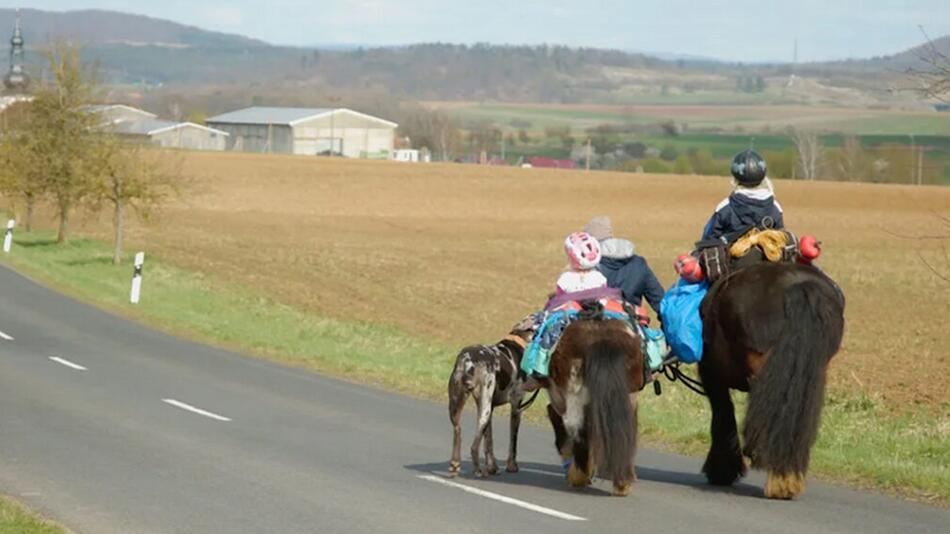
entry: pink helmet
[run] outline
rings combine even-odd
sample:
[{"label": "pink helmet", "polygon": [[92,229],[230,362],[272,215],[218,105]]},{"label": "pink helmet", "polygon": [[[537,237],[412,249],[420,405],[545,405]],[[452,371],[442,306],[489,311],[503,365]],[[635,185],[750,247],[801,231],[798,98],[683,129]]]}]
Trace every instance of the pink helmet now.
[{"label": "pink helmet", "polygon": [[572,267],[579,270],[587,270],[592,269],[597,266],[601,258],[601,253],[598,241],[586,232],[575,232],[568,236],[565,240],[564,248]]}]

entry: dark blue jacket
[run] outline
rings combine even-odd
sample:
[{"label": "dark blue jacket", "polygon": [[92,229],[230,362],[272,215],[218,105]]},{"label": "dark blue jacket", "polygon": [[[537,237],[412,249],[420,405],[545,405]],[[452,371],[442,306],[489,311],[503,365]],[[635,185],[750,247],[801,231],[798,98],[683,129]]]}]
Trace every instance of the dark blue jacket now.
[{"label": "dark blue jacket", "polygon": [[733,193],[717,207],[716,211],[709,220],[704,229],[701,240],[724,238],[729,244],[753,227],[781,229],[785,227],[781,207],[772,195],[764,199],[758,199],[737,193]]},{"label": "dark blue jacket", "polygon": [[642,302],[642,298],[646,298],[652,308],[659,314],[660,303],[664,295],[664,290],[644,258],[640,256],[635,255],[625,258],[602,258],[597,268],[607,279],[609,287],[620,289],[626,302],[639,306]]}]

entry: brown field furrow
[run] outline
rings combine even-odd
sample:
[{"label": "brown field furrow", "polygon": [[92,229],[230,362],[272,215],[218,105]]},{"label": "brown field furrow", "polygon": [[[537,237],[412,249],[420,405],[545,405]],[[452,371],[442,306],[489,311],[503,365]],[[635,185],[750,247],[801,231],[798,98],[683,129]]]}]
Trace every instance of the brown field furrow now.
[{"label": "brown field furrow", "polygon": [[[288,305],[341,318],[393,324],[415,335],[459,345],[498,339],[517,318],[541,305],[563,263],[560,243],[566,233],[580,228],[592,214],[611,214],[618,234],[631,237],[666,286],[674,280],[670,263],[677,253],[688,250],[714,206],[730,191],[726,178],[540,170],[445,164],[422,165],[261,155],[197,153],[187,155],[185,169],[197,182],[185,204],[169,207],[157,222],[133,227],[130,241],[181,266],[214,273],[229,281],[253,287]],[[895,408],[930,404],[945,412],[950,404],[950,391],[935,378],[950,373],[950,344],[945,326],[950,322],[950,284],[931,274],[918,253],[950,270],[941,247],[950,247],[950,240],[916,240],[892,235],[950,234],[935,214],[950,215],[950,189],[827,183],[777,182],[777,190],[791,230],[819,235],[826,247],[820,264],[840,282],[848,297],[848,329],[844,348],[832,367],[832,387],[867,393]],[[109,236],[105,222],[88,226],[100,236]]]}]

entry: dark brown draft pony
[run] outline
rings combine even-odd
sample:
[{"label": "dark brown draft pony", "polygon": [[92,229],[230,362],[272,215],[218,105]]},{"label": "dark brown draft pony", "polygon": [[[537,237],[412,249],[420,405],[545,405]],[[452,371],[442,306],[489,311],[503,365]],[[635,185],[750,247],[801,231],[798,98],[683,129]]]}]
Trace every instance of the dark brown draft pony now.
[{"label": "dark brown draft pony", "polygon": [[[844,298],[830,279],[815,267],[793,263],[758,263],[740,270],[712,287],[703,303],[704,353],[698,369],[712,410],[711,445],[703,470],[709,482],[718,485],[731,485],[746,472],[745,454],[752,467],[767,470],[765,493],[767,498],[792,499],[804,490],[811,449],[816,439],[823,402],[827,364],[839,349],[844,329]],[[734,410],[729,388],[749,392],[744,431],[744,449],[740,447]]]},{"label": "dark brown draft pony", "polygon": [[551,402],[548,406],[548,414],[554,428],[556,446],[563,460],[571,462],[567,476],[570,486],[581,488],[590,484],[595,474],[613,482],[613,494],[621,496],[627,495],[635,478],[634,465],[637,437],[637,396],[645,382],[640,339],[628,323],[620,320],[605,320],[600,303],[594,302],[585,303],[580,318],[566,328],[551,358],[548,391]]}]

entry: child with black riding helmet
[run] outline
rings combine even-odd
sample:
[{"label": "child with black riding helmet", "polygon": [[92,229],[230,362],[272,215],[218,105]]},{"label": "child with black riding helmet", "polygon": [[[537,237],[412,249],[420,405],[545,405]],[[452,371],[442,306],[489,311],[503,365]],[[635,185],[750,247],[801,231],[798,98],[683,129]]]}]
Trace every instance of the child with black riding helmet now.
[{"label": "child with black riding helmet", "polygon": [[728,244],[733,242],[753,227],[777,229],[784,228],[782,208],[774,196],[774,191],[771,181],[767,176],[767,168],[765,160],[754,150],[749,149],[739,153],[734,158],[731,165],[731,172],[734,179],[734,188],[732,193],[719,204],[704,228],[701,240],[720,240]]}]

